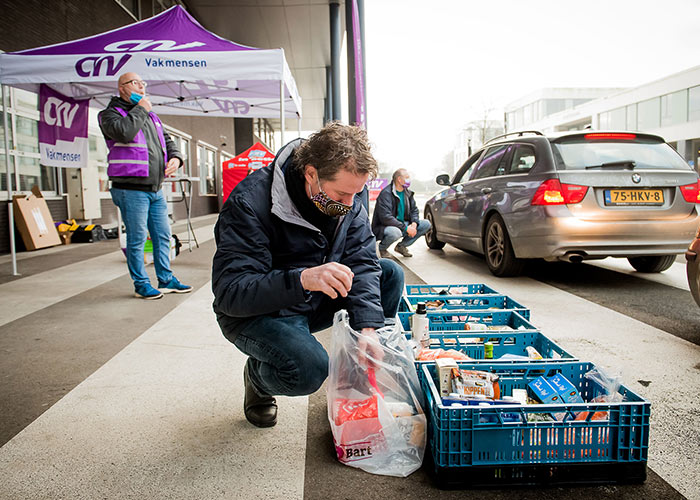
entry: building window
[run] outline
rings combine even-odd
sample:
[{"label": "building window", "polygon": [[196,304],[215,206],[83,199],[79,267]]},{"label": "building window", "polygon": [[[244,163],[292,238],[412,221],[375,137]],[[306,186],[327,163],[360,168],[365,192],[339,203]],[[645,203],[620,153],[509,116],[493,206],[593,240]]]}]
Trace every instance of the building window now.
[{"label": "building window", "polygon": [[[7,116],[9,128],[8,134],[10,167],[11,173],[16,173],[11,180],[11,187],[13,191],[29,191],[36,184],[46,196],[55,196],[57,192],[57,168],[40,165],[40,159],[38,137],[38,123],[39,119],[38,102],[38,94],[15,88],[9,88],[9,94]],[[6,199],[7,192],[4,133],[4,128],[0,140],[0,187],[2,191],[0,197]],[[0,128],[5,127],[0,113]]]},{"label": "building window", "polygon": [[102,135],[98,135],[95,133],[89,133],[88,138],[89,151],[88,156],[88,168],[93,168],[97,170],[99,190],[102,193],[109,193],[109,180],[107,171],[108,167],[107,159],[108,151],[105,141]]},{"label": "building window", "polygon": [[689,121],[696,121],[700,120],[700,85],[689,89],[689,101],[688,105],[689,109]]},{"label": "building window", "polygon": [[[173,128],[165,125],[166,130],[170,137],[174,142],[178,150],[183,161],[183,165],[177,171],[175,175],[178,177],[190,177],[191,173],[190,160],[189,162],[191,136]],[[182,193],[182,186],[180,182],[166,183],[166,191],[169,193],[173,193],[179,195]]]},{"label": "building window", "polygon": [[686,88],[684,90],[661,96],[661,126],[668,126],[686,122],[688,115],[688,92]]},{"label": "building window", "polygon": [[626,107],[626,129],[634,131],[638,130],[637,123],[637,104],[632,104],[627,106]]},{"label": "building window", "polygon": [[199,142],[197,148],[197,153],[199,172],[200,184],[200,193],[203,195],[217,195],[216,174],[216,165],[217,167],[216,156],[217,150],[212,146]]},{"label": "building window", "polygon": [[638,103],[638,114],[637,118],[638,122],[638,129],[641,131],[646,131],[660,127],[660,98],[658,97],[643,101]]},{"label": "building window", "polygon": [[609,112],[610,116],[610,121],[609,128],[615,130],[621,130],[625,129],[626,123],[626,112],[625,107],[621,107],[613,110]]}]

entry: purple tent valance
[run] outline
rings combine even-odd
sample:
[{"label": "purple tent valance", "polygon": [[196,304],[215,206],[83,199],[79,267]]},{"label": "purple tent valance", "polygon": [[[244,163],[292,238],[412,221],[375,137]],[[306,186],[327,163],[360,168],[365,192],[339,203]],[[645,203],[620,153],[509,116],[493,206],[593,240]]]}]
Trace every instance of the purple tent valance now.
[{"label": "purple tent valance", "polygon": [[[38,92],[39,84],[45,84],[64,95],[77,99],[90,99],[91,106],[104,108],[116,92],[117,77],[126,72],[135,72],[149,84],[148,94],[157,112],[161,114],[227,116],[255,118],[280,118],[284,109],[284,118],[299,118],[301,114],[301,100],[282,49],[259,49],[234,43],[207,31],[178,4],[154,17],[104,33],[81,39],[12,53],[0,54],[0,83]],[[285,95],[281,103],[281,91]]]}]

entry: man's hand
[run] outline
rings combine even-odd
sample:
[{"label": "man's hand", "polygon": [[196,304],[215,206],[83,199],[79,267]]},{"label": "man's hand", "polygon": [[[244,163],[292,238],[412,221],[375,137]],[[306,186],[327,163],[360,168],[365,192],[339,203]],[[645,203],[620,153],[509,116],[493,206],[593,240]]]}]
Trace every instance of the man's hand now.
[{"label": "man's hand", "polygon": [[384,351],[382,348],[377,335],[375,329],[371,328],[363,328],[358,341],[358,361],[361,367],[377,367],[379,363],[383,360],[384,355]]},{"label": "man's hand", "polygon": [[171,158],[168,162],[165,169],[165,176],[168,177],[172,176],[176,172],[180,165],[180,160],[177,158]]},{"label": "man's hand", "polygon": [[406,231],[409,237],[414,237],[417,233],[417,225],[414,221],[414,223],[412,223],[407,227]]},{"label": "man's hand", "polygon": [[137,105],[141,106],[145,108],[148,113],[152,110],[152,105],[149,99],[145,96],[143,96],[139,101]]},{"label": "man's hand", "polygon": [[334,299],[339,296],[346,297],[351,288],[354,275],[348,266],[335,262],[330,262],[325,264],[303,270],[301,274],[301,284],[304,289],[310,291],[320,291]]}]

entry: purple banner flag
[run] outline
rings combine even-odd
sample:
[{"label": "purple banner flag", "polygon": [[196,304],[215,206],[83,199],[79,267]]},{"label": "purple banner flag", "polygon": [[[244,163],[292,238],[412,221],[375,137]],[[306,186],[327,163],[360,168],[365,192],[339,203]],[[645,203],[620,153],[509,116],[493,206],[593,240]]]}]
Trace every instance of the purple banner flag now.
[{"label": "purple banner flag", "polygon": [[65,96],[42,84],[40,88],[39,99],[40,120],[38,126],[39,145],[41,158],[41,164],[48,166],[71,168],[82,168],[87,166],[88,146],[88,114],[89,100],[76,100]]},{"label": "purple banner flag", "polygon": [[355,91],[356,123],[366,129],[367,125],[366,120],[366,109],[364,85],[363,50],[361,39],[361,32],[358,8],[356,0],[352,0],[352,19],[353,41],[355,66]]}]

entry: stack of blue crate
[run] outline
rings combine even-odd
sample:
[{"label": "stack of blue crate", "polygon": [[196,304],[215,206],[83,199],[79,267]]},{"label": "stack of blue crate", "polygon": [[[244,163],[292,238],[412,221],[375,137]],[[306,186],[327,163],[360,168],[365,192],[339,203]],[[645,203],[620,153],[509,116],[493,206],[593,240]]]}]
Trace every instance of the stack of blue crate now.
[{"label": "stack of blue crate", "polygon": [[[619,386],[620,401],[592,402],[606,393],[606,389],[584,375],[595,368],[593,364],[580,361],[544,335],[530,321],[530,310],[515,300],[483,284],[450,284],[446,285],[408,285],[400,307],[399,318],[404,332],[410,337],[411,321],[418,301],[433,305],[428,311],[430,349],[455,349],[469,356],[471,360],[458,362],[458,368],[490,372],[498,375],[501,396],[512,396],[514,389],[525,389],[537,378],[561,374],[574,385],[585,402],[523,405],[444,405],[438,388],[436,367],[434,361],[417,361],[416,365],[427,402],[428,430],[428,458],[437,481],[441,487],[512,486],[516,485],[632,483],[643,482],[646,478],[649,436],[650,403],[623,385]],[[528,354],[528,345],[537,350],[543,359],[523,360]]]}]

